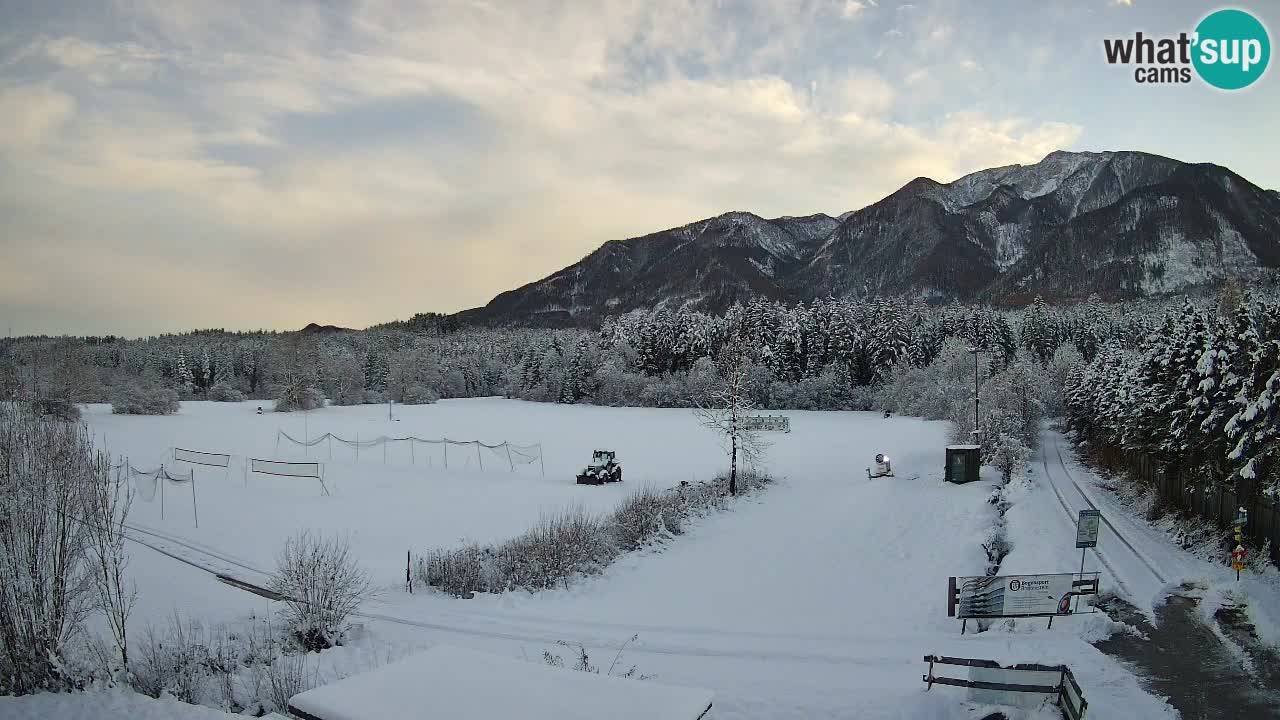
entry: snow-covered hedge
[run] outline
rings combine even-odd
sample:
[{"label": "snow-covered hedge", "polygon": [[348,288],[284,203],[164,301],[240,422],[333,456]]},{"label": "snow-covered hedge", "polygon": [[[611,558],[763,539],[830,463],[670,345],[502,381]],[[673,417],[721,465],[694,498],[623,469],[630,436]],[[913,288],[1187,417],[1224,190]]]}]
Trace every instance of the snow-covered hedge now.
[{"label": "snow-covered hedge", "polygon": [[177,412],[180,406],[177,392],[169,388],[158,386],[145,387],[139,384],[131,384],[116,387],[111,400],[112,412],[116,414],[155,415],[165,415]]},{"label": "snow-covered hedge", "polygon": [[[567,586],[575,577],[599,573],[620,555],[683,533],[689,519],[726,506],[729,501],[727,475],[706,482],[687,484],[661,491],[646,487],[636,490],[611,513],[599,519],[578,508],[544,517],[532,530],[502,544],[486,546],[472,544],[454,549],[432,551],[418,561],[416,572],[419,580],[443,592],[463,598],[474,592],[501,592],[517,589],[532,591]],[[758,491],[772,480],[756,472],[738,472],[738,497]]]}]

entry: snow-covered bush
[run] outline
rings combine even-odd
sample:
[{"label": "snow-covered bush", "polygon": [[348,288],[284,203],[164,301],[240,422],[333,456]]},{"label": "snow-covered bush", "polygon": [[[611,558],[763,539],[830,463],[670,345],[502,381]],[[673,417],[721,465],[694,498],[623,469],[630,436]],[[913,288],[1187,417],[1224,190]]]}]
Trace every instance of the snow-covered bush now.
[{"label": "snow-covered bush", "polygon": [[[597,519],[579,508],[542,518],[536,527],[507,542],[492,546],[472,544],[449,550],[434,550],[418,560],[415,572],[420,581],[438,590],[462,598],[476,592],[501,592],[518,589],[532,591],[567,586],[575,576],[599,573],[620,554],[681,534],[688,518],[724,507],[729,498],[727,474],[706,482],[686,484],[663,491],[643,487],[624,500],[612,514]],[[755,492],[771,481],[768,477],[748,470],[737,474],[738,495]]]},{"label": "snow-covered bush", "polygon": [[284,615],[291,634],[304,649],[318,651],[338,644],[348,629],[347,619],[370,595],[370,581],[353,556],[348,540],[332,538],[321,539],[304,531],[289,539],[277,559],[276,568],[269,585],[270,589],[288,598],[284,603]]},{"label": "snow-covered bush", "polygon": [[139,692],[157,698],[163,693],[168,693],[181,702],[198,703],[204,698],[207,681],[208,652],[205,629],[199,621],[188,618],[184,619],[175,612],[164,632],[148,626],[137,650],[132,668],[132,685]]},{"label": "snow-covered bush", "polygon": [[95,595],[89,551],[93,540],[86,524],[67,520],[92,516],[92,489],[111,480],[110,458],[94,451],[89,433],[82,425],[52,421],[33,415],[30,409],[20,403],[0,403],[0,494],[4,508],[0,513],[0,694],[21,694],[74,687],[79,681],[67,672],[66,652],[94,605]]},{"label": "snow-covered bush", "polygon": [[983,437],[983,457],[986,463],[1000,471],[1003,481],[1007,483],[1020,476],[1031,455],[1031,450],[1017,436],[1002,432]]},{"label": "snow-covered bush", "polygon": [[245,400],[245,395],[227,382],[219,382],[212,386],[208,392],[208,399],[217,402],[241,402]]},{"label": "snow-covered bush", "polygon": [[32,408],[37,415],[67,422],[73,422],[80,419],[80,409],[71,399],[68,395],[60,393],[39,395],[32,403]]},{"label": "snow-covered bush", "polygon": [[413,405],[428,404],[436,402],[439,398],[438,394],[429,387],[421,384],[414,384],[405,389],[401,397],[401,403],[407,405]]},{"label": "snow-covered bush", "polygon": [[612,515],[611,532],[615,545],[623,551],[634,550],[660,539],[664,535],[676,535],[682,532],[685,518],[683,504],[678,494],[658,490],[651,486],[644,486],[633,492],[618,504]]},{"label": "snow-covered bush", "polygon": [[280,655],[266,667],[266,692],[271,703],[279,713],[287,712],[289,698],[310,689],[316,685],[315,676],[308,673],[306,652]]},{"label": "snow-covered bush", "polygon": [[176,413],[180,407],[178,395],[173,389],[157,385],[145,387],[136,382],[116,387],[111,399],[112,412],[116,414],[155,415],[164,415]]},{"label": "snow-covered bush", "polygon": [[281,386],[275,405],[275,411],[280,412],[289,412],[310,410],[324,407],[324,399],[323,394],[318,388],[306,386],[301,381],[290,381]]}]

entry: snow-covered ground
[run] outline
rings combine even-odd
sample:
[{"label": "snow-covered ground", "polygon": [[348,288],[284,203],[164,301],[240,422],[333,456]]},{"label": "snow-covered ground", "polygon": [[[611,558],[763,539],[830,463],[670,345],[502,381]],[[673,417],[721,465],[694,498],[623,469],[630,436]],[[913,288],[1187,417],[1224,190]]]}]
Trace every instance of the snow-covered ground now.
[{"label": "snow-covered ground", "polygon": [[[359,464],[322,445],[307,452],[327,462],[331,497],[307,483],[197,468],[200,527],[195,529],[183,490],[168,493],[163,522],[156,502],[135,504],[134,523],[159,532],[148,540],[172,553],[258,583],[285,538],[300,528],[348,534],[383,593],[366,610],[356,642],[320,656],[320,677],[338,677],[440,642],[538,662],[544,650],[572,657],[557,641],[582,644],[605,667],[633,634],[620,663],[665,684],[713,688],[716,718],[969,718],[963,690],[941,687],[925,693],[922,656],[934,653],[1012,662],[1069,663],[1083,687],[1094,719],[1165,717],[1172,709],[1144,692],[1129,672],[1085,642],[1112,629],[1102,614],[1060,618],[1049,631],[1041,621],[960,636],[960,622],[946,617],[947,576],[983,574],[987,561],[980,544],[996,518],[991,479],[961,487],[941,481],[946,424],[866,413],[790,412],[792,433],[772,435],[767,464],[779,483],[727,512],[700,519],[688,533],[657,550],[626,556],[602,575],[553,592],[458,599],[401,589],[406,552],[514,536],[544,513],[574,504],[604,512],[640,482],[664,486],[707,477],[727,464],[715,438],[688,411],[544,405],[484,398],[394,409],[400,421],[388,422],[385,406],[330,408],[308,413],[305,433],[371,438],[380,434],[542,444],[546,477],[535,466],[491,468],[424,465],[362,455]],[[91,407],[85,416],[103,446],[139,465],[156,465],[170,446],[272,458],[278,428],[302,438],[303,416],[254,413],[255,404],[185,403],[178,417],[113,417],[105,407]],[[131,570],[142,592],[136,623],[160,623],[176,610],[210,622],[230,621],[269,610],[267,601],[217,582],[206,572],[146,548],[136,549]],[[1005,566],[1020,572],[1074,572],[1078,567],[1073,528],[1045,490],[1010,513],[1009,530],[1015,548]],[[616,449],[626,474],[621,486],[577,487],[572,480],[595,446]],[[868,480],[864,469],[877,451],[891,455],[898,477]]]},{"label": "snow-covered ground", "polygon": [[[1153,609],[1171,590],[1186,585],[1193,586],[1209,600],[1201,605],[1209,611],[1225,602],[1245,605],[1250,619],[1266,642],[1280,646],[1280,573],[1270,567],[1262,576],[1246,571],[1238,582],[1224,555],[1216,561],[1208,561],[1178,547],[1164,531],[1147,523],[1105,488],[1106,484],[1089,468],[1077,460],[1070,442],[1055,431],[1046,431],[1042,437],[1042,451],[1036,469],[1044,472],[1057,503],[1070,509],[1071,517],[1089,506],[1101,510],[1105,521],[1101,528],[1098,549],[1087,552],[1087,569],[1102,572],[1102,584],[1111,586],[1150,616]],[[1072,526],[1065,511],[1059,517]]]}]

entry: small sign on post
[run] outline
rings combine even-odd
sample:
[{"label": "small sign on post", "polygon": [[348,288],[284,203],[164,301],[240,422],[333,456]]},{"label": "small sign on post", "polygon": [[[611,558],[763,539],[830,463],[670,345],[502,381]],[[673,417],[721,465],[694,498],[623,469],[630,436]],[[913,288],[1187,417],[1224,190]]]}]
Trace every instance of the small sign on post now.
[{"label": "small sign on post", "polygon": [[1240,579],[1240,571],[1245,569],[1245,561],[1246,549],[1241,545],[1237,545],[1231,554],[1231,563],[1232,569],[1236,571],[1238,582]]},{"label": "small sign on post", "polygon": [[1080,510],[1078,515],[1076,548],[1087,548],[1096,547],[1100,528],[1101,514],[1099,510]]},{"label": "small sign on post", "polygon": [[[1101,515],[1100,511],[1095,509],[1079,511],[1077,526],[1076,548],[1081,549],[1081,558],[1080,573],[1083,578],[1087,548],[1096,548],[1100,529]],[[1079,601],[1077,597],[1076,603],[1077,609]]]}]

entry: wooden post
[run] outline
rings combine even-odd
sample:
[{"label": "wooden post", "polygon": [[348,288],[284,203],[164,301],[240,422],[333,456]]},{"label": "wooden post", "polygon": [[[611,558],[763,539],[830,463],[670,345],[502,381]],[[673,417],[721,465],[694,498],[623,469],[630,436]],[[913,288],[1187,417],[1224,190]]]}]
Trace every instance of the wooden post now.
[{"label": "wooden post", "polygon": [[448,462],[447,449],[449,445],[449,442],[447,438],[443,438],[444,458],[444,465],[447,470],[448,467]]},{"label": "wooden post", "polygon": [[537,445],[539,452],[539,459],[541,470],[541,475],[545,478],[545,465],[543,459],[543,450],[539,442]]},{"label": "wooden post", "polygon": [[162,522],[165,518],[164,495],[165,474],[163,465],[161,465],[157,473],[157,481],[160,486],[160,493],[162,516]]},{"label": "wooden post", "polygon": [[328,458],[331,462],[332,458],[332,433],[326,433],[326,435],[328,446]]},{"label": "wooden post", "polygon": [[409,593],[413,595],[413,587],[411,573],[411,551],[407,551],[406,564],[406,583]]},{"label": "wooden post", "polygon": [[514,472],[514,464],[511,456],[509,443],[504,442],[504,446],[509,462],[511,472]]},{"label": "wooden post", "polygon": [[481,449],[479,441],[475,441],[478,462],[480,468],[483,472],[483,463],[481,455]]}]

